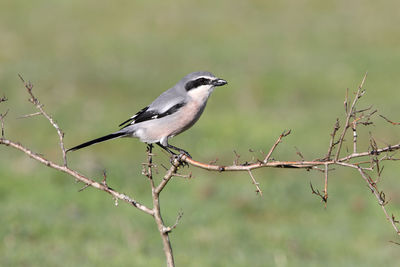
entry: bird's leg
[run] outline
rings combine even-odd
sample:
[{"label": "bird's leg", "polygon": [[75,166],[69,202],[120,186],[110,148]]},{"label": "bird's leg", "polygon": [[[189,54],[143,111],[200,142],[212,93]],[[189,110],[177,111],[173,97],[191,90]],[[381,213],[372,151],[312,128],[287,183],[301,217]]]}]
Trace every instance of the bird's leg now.
[{"label": "bird's leg", "polygon": [[[158,142],[159,143],[155,143],[165,150],[171,154],[171,158],[170,161],[172,165],[173,163],[173,162],[176,158],[180,163],[180,165],[185,166],[185,165],[188,166],[188,163],[184,162],[181,161],[181,155],[185,154],[186,155],[190,157],[190,156],[186,151],[182,150],[170,145],[165,146]],[[168,148],[176,149],[174,150],[181,151],[179,152],[182,154],[178,155]]]},{"label": "bird's leg", "polygon": [[153,146],[154,148],[153,144],[149,143],[151,144],[147,144],[147,150],[151,155],[152,152]]},{"label": "bird's leg", "polygon": [[177,154],[172,151],[167,147],[163,145],[159,142],[155,144],[157,144],[157,145],[161,147],[161,148],[165,150],[169,153],[174,156],[177,156],[175,155]]},{"label": "bird's leg", "polygon": [[182,149],[169,144],[167,144],[167,147],[175,150],[181,152],[179,153],[184,154],[190,158],[192,158],[190,154],[186,151]]}]

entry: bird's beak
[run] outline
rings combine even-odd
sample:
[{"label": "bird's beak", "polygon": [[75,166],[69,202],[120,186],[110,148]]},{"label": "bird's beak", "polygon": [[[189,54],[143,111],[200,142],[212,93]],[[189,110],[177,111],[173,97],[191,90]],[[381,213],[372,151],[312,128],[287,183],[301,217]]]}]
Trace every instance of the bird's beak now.
[{"label": "bird's beak", "polygon": [[227,82],[227,81],[218,78],[214,80],[210,83],[214,86],[222,86],[228,83]]}]

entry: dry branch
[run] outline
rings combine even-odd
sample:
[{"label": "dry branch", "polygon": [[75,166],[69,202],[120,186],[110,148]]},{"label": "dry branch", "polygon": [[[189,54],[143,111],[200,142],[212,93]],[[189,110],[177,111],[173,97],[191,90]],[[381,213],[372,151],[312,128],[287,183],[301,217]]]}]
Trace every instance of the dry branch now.
[{"label": "dry branch", "polygon": [[[280,142],[290,134],[290,130],[282,132],[263,159],[253,159],[241,164],[239,162],[240,155],[235,152],[235,158],[232,165],[219,165],[216,160],[207,163],[199,162],[185,155],[180,155],[171,159],[171,166],[168,168],[162,165],[165,169],[165,174],[158,184],[154,181],[153,170],[156,166],[153,163],[152,144],[147,147],[147,161],[143,165],[142,174],[148,178],[151,189],[153,204],[151,209],[125,194],[118,192],[107,185],[105,171],[102,182],[98,182],[68,167],[66,153],[64,145],[64,133],[52,117],[46,113],[42,105],[33,93],[33,85],[29,82],[25,82],[23,78],[19,75],[30,97],[29,101],[40,111],[22,117],[27,118],[34,116],[43,115],[56,130],[59,138],[59,143],[64,164],[60,165],[32,151],[21,144],[5,138],[4,133],[4,119],[8,111],[0,115],[1,127],[1,133],[0,144],[13,148],[22,152],[33,159],[51,168],[65,173],[83,183],[85,185],[79,191],[92,187],[110,194],[116,201],[121,200],[147,214],[151,215],[154,219],[161,237],[168,266],[174,266],[174,260],[169,235],[176,227],[183,213],[180,212],[174,225],[166,226],[161,215],[160,195],[174,176],[191,177],[191,174],[187,175],[178,173],[179,166],[186,165],[216,172],[237,171],[247,172],[256,188],[256,192],[262,194],[261,188],[253,175],[252,171],[259,168],[294,168],[321,171],[324,175],[324,188],[322,193],[311,185],[312,193],[319,196],[326,205],[328,198],[328,177],[334,166],[356,169],[368,186],[376,198],[386,217],[399,236],[398,223],[393,213],[390,217],[386,207],[387,203],[385,193],[379,190],[377,184],[380,180],[383,169],[382,162],[390,160],[400,160],[393,157],[393,152],[400,150],[400,143],[379,148],[374,139],[370,136],[370,148],[363,152],[358,152],[358,138],[357,131],[359,125],[367,126],[372,124],[371,118],[377,111],[371,111],[372,106],[357,110],[357,102],[365,93],[363,87],[366,78],[366,74],[355,94],[354,99],[350,101],[347,89],[344,104],[346,114],[344,126],[340,126],[338,118],[331,133],[329,145],[326,155],[319,159],[308,161],[302,157],[302,161],[280,161],[270,158]],[[344,144],[350,128],[352,133],[351,141],[353,149],[344,156],[340,156]],[[376,170],[376,177],[375,181],[369,173]],[[381,115],[380,116],[393,125],[398,125],[385,117]],[[0,103],[6,101],[6,97],[1,97]],[[339,139],[335,138],[341,128]],[[377,157],[383,153],[382,157]]]},{"label": "dry branch", "polygon": [[382,115],[378,115],[387,121],[388,122],[392,124],[393,125],[400,125],[400,122],[394,122],[390,120],[384,116]]},{"label": "dry branch", "polygon": [[59,142],[62,153],[63,163],[64,161],[64,166],[67,166],[66,149],[65,151],[64,142],[64,134],[58,125],[53,119],[53,118],[44,111],[43,106],[39,101],[34,95],[32,91],[33,89],[33,84],[30,82],[26,82],[20,74],[18,74],[19,77],[24,84],[24,86],[26,89],[31,98],[28,100],[33,104],[34,104],[39,111],[51,124],[56,130],[59,137]]},{"label": "dry branch", "polygon": [[354,117],[355,108],[357,101],[364,95],[365,91],[362,89],[365,81],[366,77],[367,74],[365,74],[361,83],[357,91],[351,106],[349,110],[347,110],[348,104],[348,92],[346,95],[345,106],[346,114],[347,112],[346,120],[345,124],[343,128],[342,133],[339,139],[338,143],[338,147],[336,153],[335,160],[338,160],[346,133],[350,125],[350,119],[353,115]]},{"label": "dry branch", "polygon": [[83,183],[92,187],[108,193],[114,197],[121,200],[150,215],[153,215],[153,211],[145,206],[134,199],[124,194],[118,192],[109,187],[95,181],[76,171],[65,166],[59,165],[47,159],[42,156],[35,153],[25,147],[21,144],[2,138],[0,138],[0,144],[8,146],[18,150],[24,153],[33,159],[49,167],[54,169],[65,173],[73,177],[77,180]]}]

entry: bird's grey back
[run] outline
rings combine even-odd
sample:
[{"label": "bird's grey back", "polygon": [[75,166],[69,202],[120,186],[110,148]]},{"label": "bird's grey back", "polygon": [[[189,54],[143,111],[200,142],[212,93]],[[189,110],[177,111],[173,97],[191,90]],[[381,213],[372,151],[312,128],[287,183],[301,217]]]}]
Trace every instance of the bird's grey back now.
[{"label": "bird's grey back", "polygon": [[156,110],[160,112],[164,112],[168,110],[175,105],[186,101],[187,93],[185,87],[185,85],[187,82],[203,76],[210,77],[216,77],[212,73],[204,71],[199,71],[197,72],[193,72],[189,74],[182,78],[179,82],[156,98],[149,106],[149,110]]}]

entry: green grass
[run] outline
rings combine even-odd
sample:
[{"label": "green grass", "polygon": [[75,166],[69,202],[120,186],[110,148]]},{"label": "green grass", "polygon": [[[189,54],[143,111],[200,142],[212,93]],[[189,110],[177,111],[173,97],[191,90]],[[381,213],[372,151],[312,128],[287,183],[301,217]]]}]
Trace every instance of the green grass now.
[{"label": "green grass", "polygon": [[[399,5],[398,1],[336,1],[331,3],[318,1],[217,1],[42,1],[6,0],[0,9],[0,95],[5,94],[10,101],[0,104],[0,113],[10,108],[6,121],[6,136],[25,145],[49,158],[61,162],[56,133],[43,118],[15,119],[21,115],[34,112],[17,74],[34,83],[36,94],[66,133],[65,142],[68,147],[117,129],[117,125],[143,107],[187,73],[199,70],[208,70],[227,80],[230,84],[215,91],[200,121],[190,130],[173,139],[171,143],[186,149],[197,159],[207,162],[216,158],[227,164],[233,161],[235,149],[245,161],[253,156],[247,149],[267,151],[284,129],[291,129],[292,133],[279,147],[274,156],[278,159],[297,159],[296,146],[308,160],[326,154],[330,132],[337,117],[344,118],[343,103],[346,88],[355,89],[367,70],[366,95],[361,99],[360,108],[373,104],[381,114],[398,121],[400,47],[398,43]],[[195,178],[190,180],[174,179],[162,194],[163,215],[167,224],[173,224],[179,211],[185,212],[182,220],[171,236],[177,266],[393,266],[400,260],[399,247],[388,242],[397,238],[357,171],[339,169],[332,173],[329,186],[329,201],[327,210],[310,191],[309,182],[322,189],[322,174],[303,171],[265,169],[254,172],[265,194],[261,198],[254,194],[254,187],[246,173],[213,173],[191,168]],[[92,189],[77,193],[82,185],[67,176],[42,166],[16,151],[0,147],[0,266],[162,266],[165,262],[160,238],[152,218],[122,203],[116,206],[110,196]],[[100,181],[103,168],[108,171],[110,186],[134,197],[147,205],[151,204],[149,185],[141,174],[141,164],[145,159],[145,146],[136,140],[123,139],[101,144],[70,155],[70,166]],[[397,180],[399,165],[392,161],[386,165],[381,186],[391,200],[390,211],[400,216],[400,185]],[[378,119],[374,127],[360,131],[360,139],[368,140],[371,130],[380,145],[399,143],[400,130]],[[167,155],[158,151],[156,162],[167,164]],[[366,149],[369,142],[363,142],[359,148]]]}]

